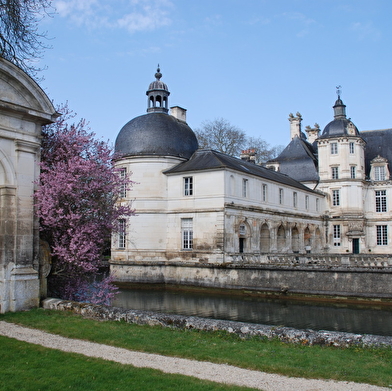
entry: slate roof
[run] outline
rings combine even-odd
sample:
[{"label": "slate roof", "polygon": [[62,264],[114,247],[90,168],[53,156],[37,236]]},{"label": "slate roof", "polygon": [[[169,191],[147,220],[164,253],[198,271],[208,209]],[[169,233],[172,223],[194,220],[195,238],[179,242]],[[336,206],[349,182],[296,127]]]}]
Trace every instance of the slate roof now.
[{"label": "slate roof", "polygon": [[317,181],[319,178],[317,166],[318,164],[316,148],[313,145],[299,137],[294,137],[288,145],[277,158],[271,160],[268,162],[278,162],[280,171],[281,173],[285,174],[298,181]]},{"label": "slate roof", "polygon": [[192,155],[190,159],[177,165],[163,173],[168,174],[173,174],[200,171],[213,170],[230,169],[264,179],[277,182],[283,185],[294,187],[305,191],[312,192],[312,190],[287,175],[266,168],[228,155],[214,150],[199,149]]},{"label": "slate roof", "polygon": [[123,156],[141,156],[145,155],[166,156],[172,156],[188,158],[198,149],[198,141],[193,131],[185,122],[181,121],[166,113],[149,113],[135,118],[130,121],[122,128],[117,137],[115,144],[115,151]]},{"label": "slate roof", "polygon": [[379,155],[384,158],[388,159],[388,168],[391,173],[392,157],[392,129],[383,129],[385,130],[361,131],[360,136],[366,141],[365,152],[365,168],[366,176],[369,177],[370,171],[370,163],[373,159]]}]

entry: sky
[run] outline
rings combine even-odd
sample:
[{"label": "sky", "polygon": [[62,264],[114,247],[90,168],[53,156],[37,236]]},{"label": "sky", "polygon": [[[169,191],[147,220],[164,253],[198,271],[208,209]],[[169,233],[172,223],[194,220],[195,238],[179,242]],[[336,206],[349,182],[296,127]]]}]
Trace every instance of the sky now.
[{"label": "sky", "polygon": [[47,32],[52,49],[46,50],[39,64],[48,68],[38,75],[44,78],[40,85],[55,104],[67,103],[79,118],[85,118],[98,137],[113,143],[122,127],[133,118],[146,113],[147,105],[146,92],[159,63],[163,80],[170,90],[169,106],[180,106],[187,109],[187,123],[193,129],[201,128],[204,121],[222,118],[241,129],[249,136],[262,138],[272,146],[285,145],[289,142],[289,113],[300,112],[303,118],[302,126],[319,124],[322,130],[333,118],[333,105],[337,98],[336,87],[341,86],[341,97],[346,106],[347,114],[360,131],[391,128],[392,86],[392,0],[53,0],[54,14],[40,21],[40,29]]}]

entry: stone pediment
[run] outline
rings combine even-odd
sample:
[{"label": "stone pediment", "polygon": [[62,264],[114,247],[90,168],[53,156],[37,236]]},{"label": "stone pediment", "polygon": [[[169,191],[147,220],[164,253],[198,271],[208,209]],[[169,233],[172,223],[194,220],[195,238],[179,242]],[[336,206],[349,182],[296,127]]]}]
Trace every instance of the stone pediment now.
[{"label": "stone pediment", "polygon": [[51,102],[47,96],[37,83],[18,67],[6,60],[0,58],[0,108],[9,112],[13,111],[25,113],[31,116],[42,119],[44,124],[51,122],[58,116]]}]

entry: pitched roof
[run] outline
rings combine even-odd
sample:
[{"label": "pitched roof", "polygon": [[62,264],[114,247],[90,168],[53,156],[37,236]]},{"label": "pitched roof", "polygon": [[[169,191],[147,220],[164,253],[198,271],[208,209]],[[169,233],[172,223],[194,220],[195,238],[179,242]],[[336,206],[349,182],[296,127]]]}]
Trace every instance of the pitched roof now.
[{"label": "pitched roof", "polygon": [[317,166],[318,162],[316,155],[316,151],[312,144],[298,137],[294,137],[288,145],[277,158],[269,161],[270,163],[275,162],[279,163],[279,169],[281,173],[285,174],[298,181],[316,181],[319,179]]},{"label": "pitched roof", "polygon": [[391,172],[392,158],[392,129],[382,129],[384,130],[362,131],[360,132],[360,136],[366,141],[365,154],[365,168],[366,176],[369,176],[370,172],[370,161],[379,155],[384,158],[388,159],[390,172]]},{"label": "pitched roof", "polygon": [[287,175],[266,168],[228,155],[217,151],[211,150],[199,149],[193,154],[189,160],[185,161],[164,172],[166,174],[174,174],[198,171],[230,169],[271,181],[277,182],[283,185],[294,187],[306,191],[312,192],[312,190]]}]

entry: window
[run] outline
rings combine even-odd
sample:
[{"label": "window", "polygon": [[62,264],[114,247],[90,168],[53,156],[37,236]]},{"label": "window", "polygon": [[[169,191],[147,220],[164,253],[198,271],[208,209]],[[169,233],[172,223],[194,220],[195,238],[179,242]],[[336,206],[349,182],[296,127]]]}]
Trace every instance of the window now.
[{"label": "window", "polygon": [[283,189],[281,188],[279,188],[279,204],[283,204]]},{"label": "window", "polygon": [[243,179],[242,184],[243,185],[242,188],[242,195],[245,199],[248,195],[248,179]]},{"label": "window", "polygon": [[374,167],[375,181],[384,181],[385,179],[385,167],[383,166],[376,166]]},{"label": "window", "polygon": [[118,248],[120,248],[124,249],[126,246],[126,220],[124,219],[120,219],[118,222]]},{"label": "window", "polygon": [[340,191],[338,190],[333,190],[332,193],[332,202],[333,206],[339,206],[340,204]]},{"label": "window", "polygon": [[309,197],[307,194],[305,197],[305,209],[308,210],[309,208]]},{"label": "window", "polygon": [[341,226],[339,225],[333,225],[333,242],[334,246],[340,246],[341,244]]},{"label": "window", "polygon": [[388,243],[387,229],[387,225],[378,225],[377,227],[376,225],[377,233],[377,245],[387,245]]},{"label": "window", "polygon": [[293,207],[296,208],[297,206],[297,192],[293,192]]},{"label": "window", "polygon": [[262,186],[262,201],[265,202],[267,201],[267,186],[268,185],[264,184]]},{"label": "window", "polygon": [[319,200],[320,199],[316,198],[316,211],[319,212]]},{"label": "window", "polygon": [[376,205],[376,212],[386,212],[387,210],[387,206],[386,201],[387,203],[386,194],[386,190],[377,190],[375,191]]},{"label": "window", "polygon": [[[126,198],[127,188],[125,183],[122,183],[121,186],[119,196],[121,198]],[[127,174],[127,170],[125,167],[121,167],[119,173],[121,179],[125,179]]]},{"label": "window", "polygon": [[184,196],[189,196],[193,195],[193,177],[184,177]]},{"label": "window", "polygon": [[350,175],[351,179],[355,179],[356,177],[356,167],[354,166],[350,166]]},{"label": "window", "polygon": [[193,219],[191,218],[184,218],[182,219],[181,220],[182,242],[182,249],[184,250],[188,250],[193,249]]},{"label": "window", "polygon": [[338,152],[338,144],[335,142],[330,144],[331,148],[331,154],[337,154]]},{"label": "window", "polygon": [[339,177],[339,168],[337,167],[332,167],[332,179],[338,179]]},{"label": "window", "polygon": [[354,142],[350,142],[349,145],[349,152],[350,154],[354,154]]}]

